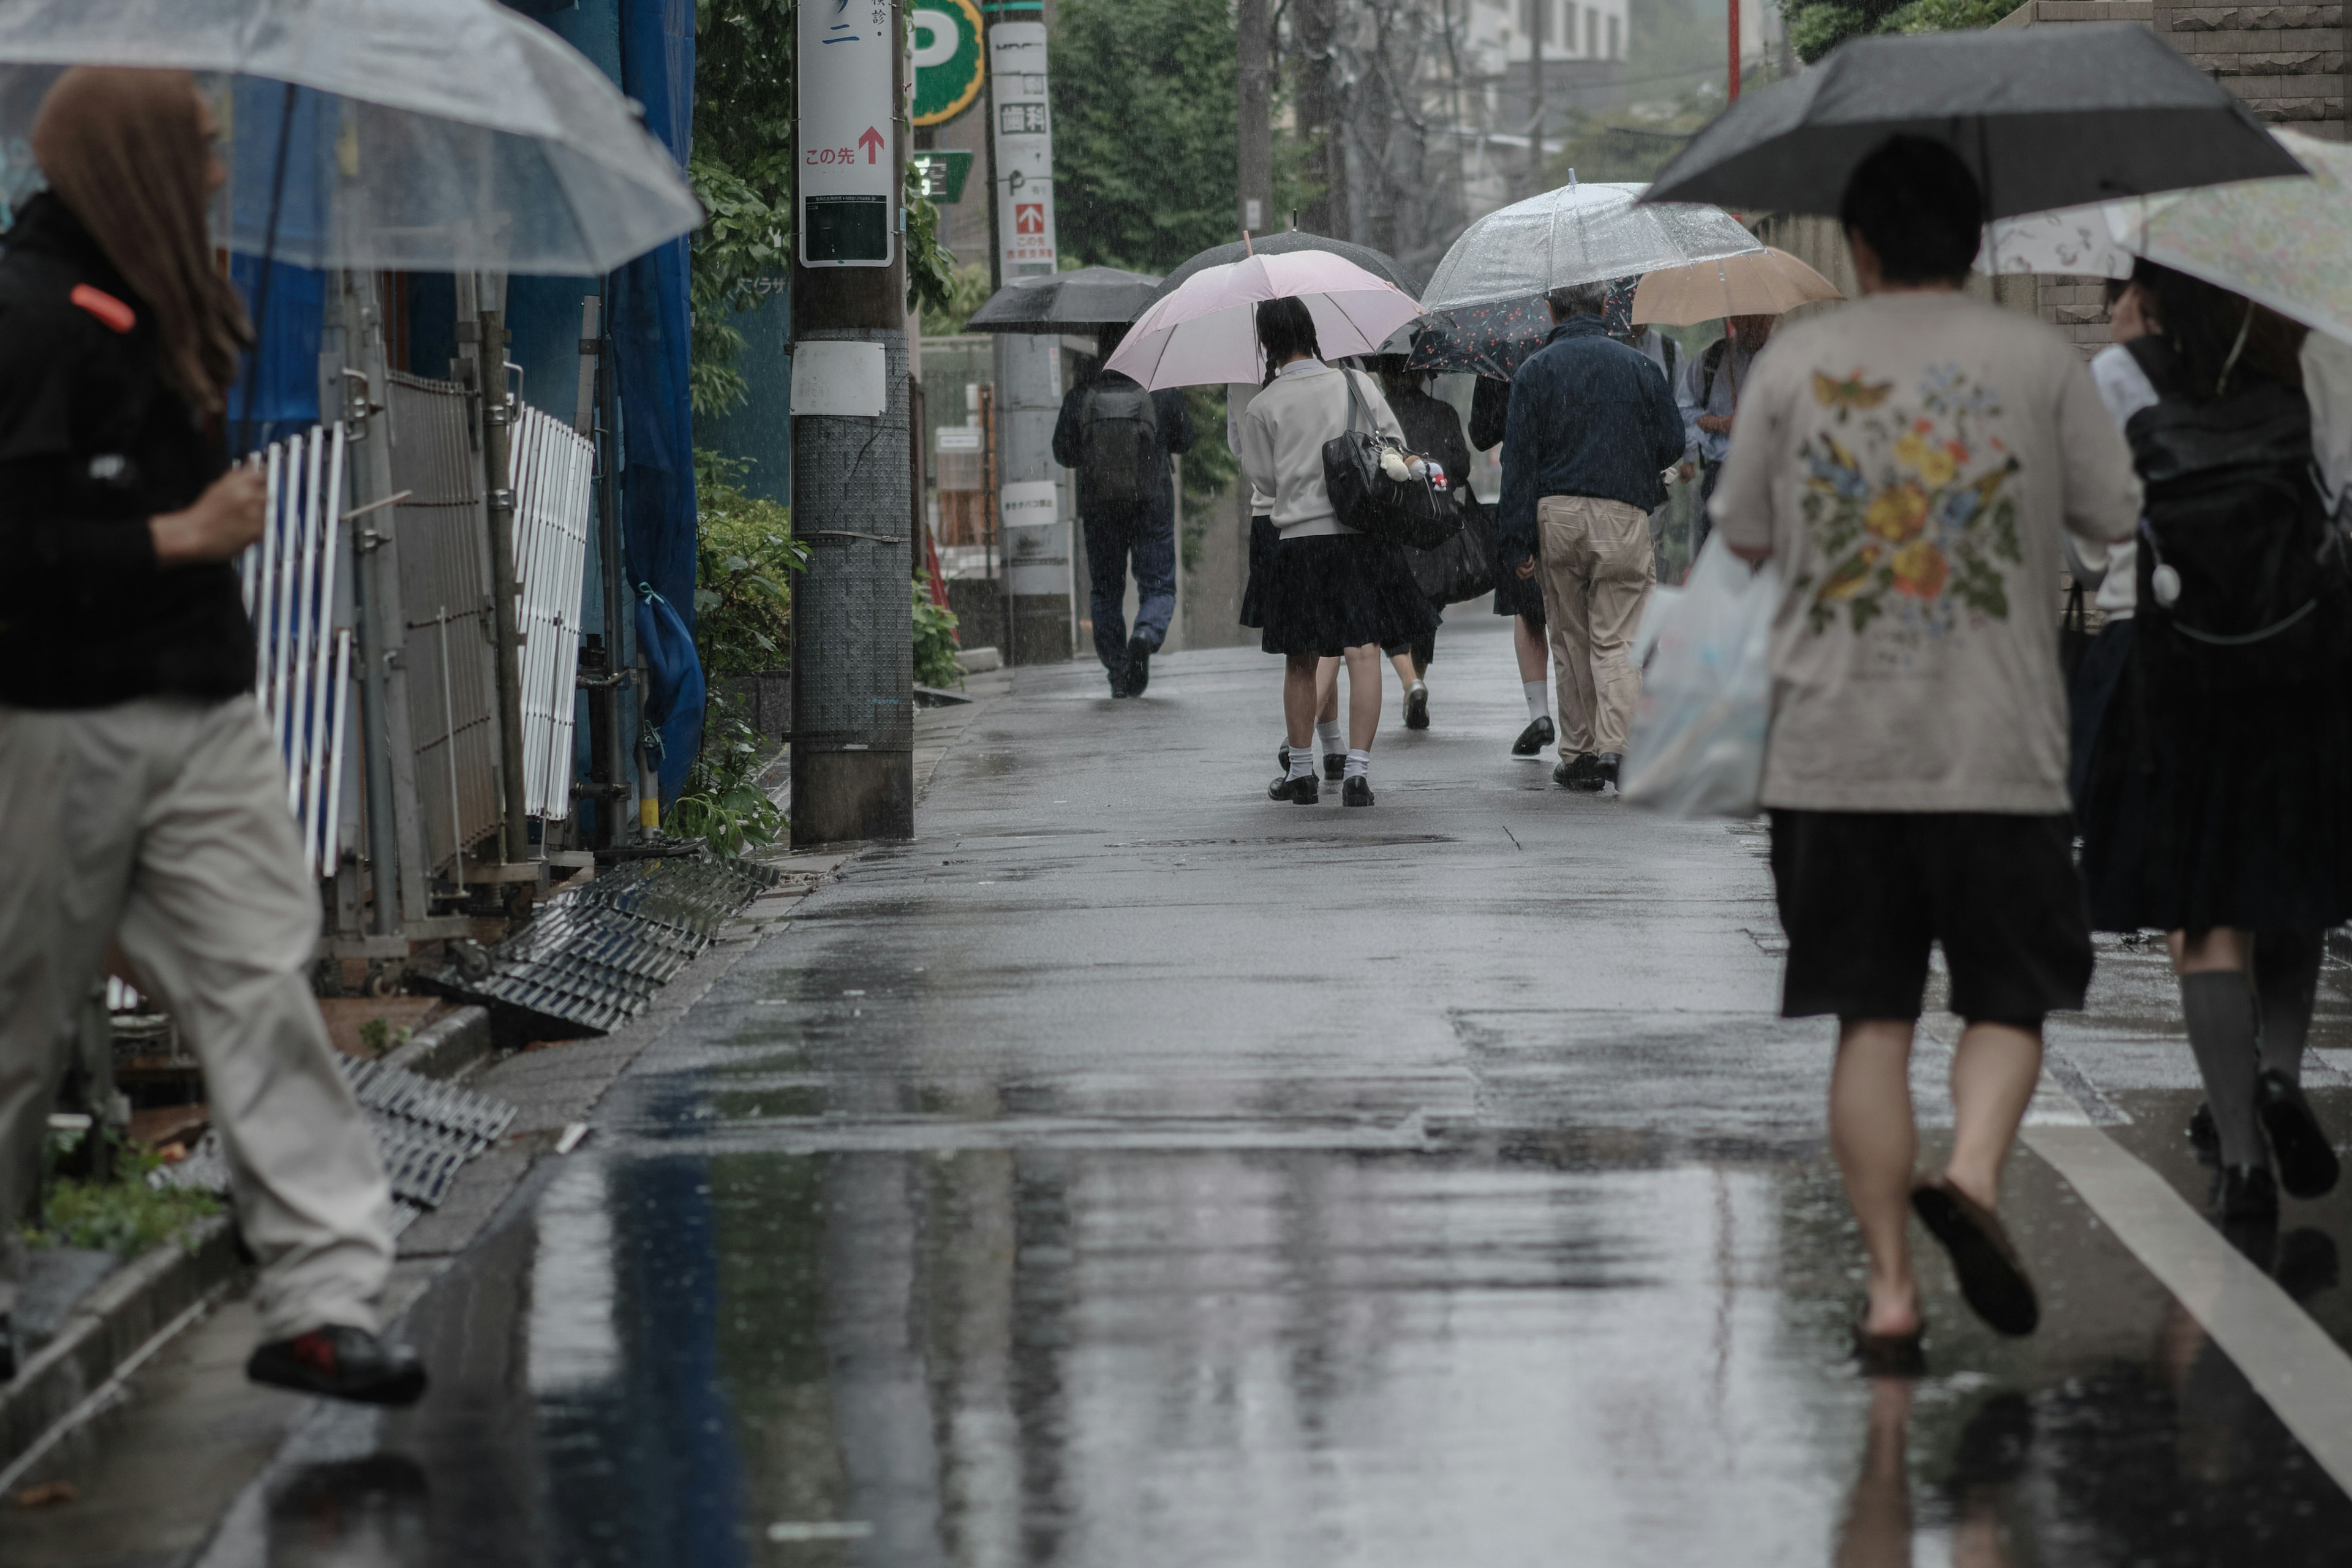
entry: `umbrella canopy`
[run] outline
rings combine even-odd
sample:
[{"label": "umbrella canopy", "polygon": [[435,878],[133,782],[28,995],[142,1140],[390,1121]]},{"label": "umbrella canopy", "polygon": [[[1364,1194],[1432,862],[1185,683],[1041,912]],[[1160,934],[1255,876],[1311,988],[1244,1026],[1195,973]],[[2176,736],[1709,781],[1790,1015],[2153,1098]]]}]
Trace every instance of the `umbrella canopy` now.
[{"label": "umbrella canopy", "polygon": [[[74,63],[173,68],[227,78],[221,116],[233,182],[219,239],[231,248],[312,267],[588,275],[603,273],[698,226],[702,214],[675,162],[640,122],[617,86],[551,31],[486,0],[11,0],[0,6],[0,195],[21,196],[31,175],[22,141],[55,75]],[[282,183],[278,154],[280,127],[289,128]],[[273,208],[280,217],[273,248],[268,232]]]},{"label": "umbrella canopy", "polygon": [[1759,248],[1759,242],[1728,214],[1708,205],[1643,204],[1642,184],[1575,183],[1496,211],[1473,223],[1446,252],[1423,295],[1424,309],[1435,312],[1540,296],[1553,289],[1725,257]]},{"label": "umbrella canopy", "polygon": [[2346,342],[2352,342],[2352,147],[2283,130],[2276,138],[2310,173],[2310,178],[2265,180],[2197,190],[2149,201],[2111,203],[2106,214],[2124,247],[2242,295]]},{"label": "umbrella canopy", "polygon": [[1318,343],[1327,359],[1375,353],[1391,333],[1421,312],[1413,300],[1400,289],[1342,258],[1313,249],[1255,257],[1197,272],[1139,319],[1106,367],[1125,374],[1149,388],[1260,381],[1265,366],[1255,334],[1254,307],[1262,300],[1286,296],[1300,297],[1315,321]]},{"label": "umbrella canopy", "polygon": [[1272,256],[1313,251],[1338,256],[1400,289],[1407,287],[1392,258],[1380,251],[1353,243],[1295,230],[1252,237],[1250,240],[1214,247],[1192,256],[1161,279],[1154,294],[1154,302],[1168,298],[1197,273],[1213,267],[1230,265],[1254,256]]},{"label": "umbrella canopy", "polygon": [[1687,324],[1735,316],[1780,314],[1801,304],[1844,298],[1834,284],[1796,257],[1773,247],[1763,250],[1675,268],[1654,270],[1643,276],[1633,298],[1632,321]]},{"label": "umbrella canopy", "polygon": [[1470,373],[1507,382],[1527,360],[1542,348],[1554,325],[1548,308],[1539,296],[1471,307],[1435,315],[1412,340],[1409,370],[1431,374]]},{"label": "umbrella canopy", "polygon": [[1093,267],[1046,276],[1014,279],[990,298],[968,321],[969,331],[986,332],[1049,333],[1091,330],[1130,322],[1153,301],[1160,278],[1106,267]]},{"label": "umbrella canopy", "polygon": [[1852,39],[1801,75],[1748,94],[1696,135],[1650,186],[1651,200],[1714,202],[1743,208],[1835,216],[1853,169],[1893,134],[1913,134],[1943,141],[1967,161],[1985,190],[1988,216],[1999,217],[2135,195],[2301,172],[2231,94],[2141,26],[2121,23]]},{"label": "umbrella canopy", "polygon": [[1974,266],[1979,273],[2061,275],[2127,278],[2135,259],[2131,252],[2114,238],[2105,203],[2000,219],[1989,226]]}]

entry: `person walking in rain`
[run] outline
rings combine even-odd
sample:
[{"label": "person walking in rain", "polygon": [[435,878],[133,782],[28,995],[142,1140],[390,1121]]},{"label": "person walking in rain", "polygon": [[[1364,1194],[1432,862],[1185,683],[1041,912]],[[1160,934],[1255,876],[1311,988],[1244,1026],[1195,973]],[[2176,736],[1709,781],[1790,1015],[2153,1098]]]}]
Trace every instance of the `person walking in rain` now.
[{"label": "person walking in rain", "polygon": [[1374,805],[1368,770],[1381,703],[1381,647],[1430,636],[1438,623],[1396,545],[1360,533],[1338,520],[1324,479],[1323,445],[1349,429],[1351,416],[1402,442],[1402,429],[1372,378],[1323,363],[1313,317],[1302,300],[1286,296],[1258,303],[1255,321],[1268,378],[1240,424],[1239,467],[1256,492],[1272,497],[1271,519],[1278,533],[1262,592],[1263,648],[1286,657],[1286,773],[1269,784],[1269,799],[1313,805],[1318,798],[1313,726],[1324,696],[1318,680],[1321,660],[1339,658],[1347,666],[1349,731],[1340,796],[1344,806]]},{"label": "person walking in rain", "polygon": [[162,998],[202,1063],[212,1116],[229,1163],[241,1236],[261,1262],[257,1301],[265,1339],[247,1366],[256,1381],[340,1397],[404,1405],[422,1393],[425,1374],[414,1352],[379,1338],[378,1303],[394,1258],[386,1180],[307,982],[321,915],[286,795],[284,768],[251,689],[256,655],[234,560],[261,534],[264,487],[255,469],[226,470],[218,426],[241,351],[254,341],[241,301],[215,267],[205,211],[225,172],[210,153],[212,117],[186,72],[82,68],[63,74],[38,111],[31,144],[51,188],[23,205],[0,257],[0,1369],[12,1376],[17,1346],[5,1327],[21,1276],[15,1231],[38,1184],[45,1122],[79,1008],[117,939],[143,989]]},{"label": "person walking in rain", "polygon": [[1728,450],[1742,391],[1776,321],[1771,314],[1730,317],[1725,321],[1726,332],[1683,365],[1679,380],[1674,383],[1689,447],[1698,462],[1699,490],[1695,505],[1691,558],[1695,563],[1710,527],[1706,503],[1712,495]]},{"label": "person walking in rain", "polygon": [[[1468,483],[1470,456],[1460,416],[1454,407],[1431,394],[1429,375],[1410,371],[1408,354],[1375,356],[1366,363],[1378,375],[1384,396],[1405,435],[1407,447],[1437,462],[1448,477],[1465,514],[1467,530],[1479,504]],[[1404,721],[1407,730],[1426,730],[1430,724],[1426,677],[1435,653],[1435,629],[1421,637],[1384,647],[1404,690]],[[1407,551],[1407,563],[1440,621],[1451,584],[1446,581],[1454,551]]]},{"label": "person walking in rain", "polygon": [[[1064,398],[1053,440],[1055,461],[1076,471],[1077,508],[1087,554],[1094,643],[1114,698],[1139,697],[1148,686],[1150,658],[1163,643],[1174,611],[1176,585],[1175,503],[1171,458],[1190,451],[1196,435],[1183,393],[1174,388],[1150,393],[1123,373],[1099,368],[1072,387]],[[1127,327],[1111,325],[1098,333],[1098,366],[1106,363],[1126,336]],[[1139,600],[1131,638],[1125,622],[1124,601],[1130,562]]]},{"label": "person walking in rain", "polygon": [[[1542,751],[1558,739],[1551,713],[1548,649],[1541,582],[1534,573],[1522,576],[1503,563],[1498,531],[1496,536],[1492,613],[1512,618],[1513,645],[1529,721],[1510,746],[1513,758],[1540,762]],[[1510,382],[1481,374],[1475,384],[1467,439],[1476,450],[1490,451],[1501,445],[1507,433]]]},{"label": "person walking in rain", "polygon": [[[1631,315],[1642,277],[1636,274],[1611,281],[1602,317],[1610,337],[1636,350],[1659,368],[1670,389],[1680,387],[1683,355],[1679,343],[1654,325],[1634,323]],[[1654,555],[1662,550],[1671,514],[1670,500],[1663,497],[1651,514]],[[1696,449],[1688,437],[1688,419],[1685,419],[1686,438],[1680,467],[1680,477],[1686,481],[1691,478]]]},{"label": "person walking in rain", "polygon": [[2085,660],[2076,702],[2089,721],[2076,771],[2083,855],[2095,930],[2166,930],[2189,1044],[2208,1093],[2190,1134],[2219,1161],[2213,1205],[2225,1224],[2261,1231],[2277,1224],[2280,1186],[2297,1198],[2316,1198],[2336,1186],[2340,1163],[2299,1086],[2326,931],[2352,914],[2352,724],[2341,698],[2347,669],[2341,629],[2348,588],[2328,549],[2327,508],[2313,481],[2312,416],[2299,353],[2306,330],[2237,294],[2142,259],[2115,306],[2119,342],[2103,368],[2148,494],[2139,543],[2105,565],[2098,600],[2118,616]]},{"label": "person walking in rain", "polygon": [[1544,348],[1521,366],[1512,382],[1504,452],[1504,486],[1498,527],[1503,563],[1522,578],[1539,575],[1559,692],[1559,758],[1552,776],[1563,787],[1597,793],[1615,782],[1640,681],[1628,652],[1656,573],[1649,515],[1664,497],[1660,472],[1678,460],[1685,444],[1683,422],[1659,368],[1639,352],[1608,337],[1602,318],[1607,285],[1597,281],[1552,290],[1548,299],[1555,324]]},{"label": "person walking in rain", "polygon": [[[1906,1224],[1913,1209],[1948,1250],[1966,1300],[1998,1331],[2023,1335],[2039,1322],[2038,1297],[1997,1213],[2004,1163],[2039,1077],[2045,1016],[2082,1007],[2094,958],[2066,795],[2066,710],[2056,651],[2061,528],[2101,542],[2131,535],[2142,500],[2125,445],[2074,348],[2038,321],[1966,296],[1961,288],[1979,245],[1981,195],[1969,169],[1940,142],[1896,136],[1859,163],[1843,195],[1842,216],[1864,299],[1784,331],[1756,363],[1710,510],[1727,545],[1746,561],[1775,561],[1782,585],[1769,639],[1775,703],[1761,780],[1780,916],[1787,936],[1782,1015],[1837,1018],[1829,1138],[1868,1252],[1867,1304],[1855,1327],[1859,1356],[1874,1371],[1916,1368],[1924,1325]],[[1954,1144],[1943,1173],[1918,1181],[1908,1062],[1935,944],[1949,969],[1949,1006],[1965,1023],[1951,1064]]]}]

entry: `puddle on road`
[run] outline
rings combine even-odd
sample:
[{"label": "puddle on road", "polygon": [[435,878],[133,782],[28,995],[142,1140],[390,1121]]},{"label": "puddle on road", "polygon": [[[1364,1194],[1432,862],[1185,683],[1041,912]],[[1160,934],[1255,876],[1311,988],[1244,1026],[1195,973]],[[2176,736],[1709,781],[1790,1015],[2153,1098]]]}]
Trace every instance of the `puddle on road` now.
[{"label": "puddle on road", "polygon": [[1910,1391],[1871,1386],[1841,1367],[1856,1253],[1832,1173],[1817,1163],[1612,1169],[1517,1157],[1013,1151],[689,1156],[621,1151],[573,1159],[422,1305],[411,1328],[437,1377],[426,1405],[382,1423],[374,1448],[284,1477],[269,1507],[272,1563],[1072,1565],[1590,1564],[2294,1564],[2337,1562],[2352,1510],[2178,1307],[2086,1228],[2044,1167],[2022,1178],[2021,1241],[2043,1267],[2050,1325],[2033,1342],[1996,1342],[1935,1279],[1933,1377]]}]

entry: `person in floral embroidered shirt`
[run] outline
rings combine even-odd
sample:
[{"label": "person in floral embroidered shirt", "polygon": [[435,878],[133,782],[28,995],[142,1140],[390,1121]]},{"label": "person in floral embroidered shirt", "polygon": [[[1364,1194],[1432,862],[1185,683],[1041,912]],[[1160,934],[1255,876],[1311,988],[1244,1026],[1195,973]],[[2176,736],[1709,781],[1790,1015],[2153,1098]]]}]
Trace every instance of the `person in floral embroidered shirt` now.
[{"label": "person in floral embroidered shirt", "polygon": [[[1873,1370],[1904,1370],[1921,1358],[1918,1286],[1907,1254],[1906,1207],[1946,1246],[1969,1305],[2002,1332],[2029,1333],[2039,1320],[2033,1288],[1997,1215],[2000,1174],[2039,1075],[2043,1016],[2081,1006],[2093,965],[2085,901],[2071,850],[2064,696],[2057,658],[2060,531],[2111,542],[2133,533],[2141,500],[2129,454],[2074,349],[2041,322],[1961,291],[1979,239],[1980,193],[1965,163],[1939,142],[1899,136],[1857,166],[1842,213],[1864,299],[1779,331],[1754,369],[1710,514],[1727,546],[1748,561],[1775,560],[1784,586],[1770,637],[1774,701],[1762,783],[1780,917],[1789,937],[1783,1016],[1834,1015],[1840,1026],[1831,1088],[1831,1140],[1871,1258],[1857,1352]],[[1916,1183],[1907,1061],[1935,943],[1950,970],[1950,1006],[1966,1023],[1952,1064],[1955,1146],[1944,1173]]]}]

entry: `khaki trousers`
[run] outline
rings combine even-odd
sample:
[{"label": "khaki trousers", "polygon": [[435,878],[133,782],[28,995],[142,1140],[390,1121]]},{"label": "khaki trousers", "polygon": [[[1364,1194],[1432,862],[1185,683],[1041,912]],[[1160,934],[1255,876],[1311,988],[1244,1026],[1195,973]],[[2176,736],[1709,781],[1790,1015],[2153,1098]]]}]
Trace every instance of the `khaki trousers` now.
[{"label": "khaki trousers", "polygon": [[[10,1242],[37,1180],[47,1119],[81,1001],[100,973],[110,938],[118,938],[140,979],[170,1010],[202,1066],[212,1117],[226,1156],[242,1236],[262,1262],[257,1301],[266,1338],[279,1339],[331,1322],[372,1330],[393,1258],[388,1190],[371,1133],[335,1059],[307,978],[321,914],[286,798],[286,774],[256,702],[243,696],[218,703],[150,698],[103,709],[54,712],[0,707],[0,1216]],[[0,1247],[0,1311],[13,1308],[22,1257]]]},{"label": "khaki trousers", "polygon": [[1560,755],[1623,752],[1640,679],[1628,652],[1654,580],[1655,567],[1647,512],[1624,503],[1586,497],[1544,497],[1538,502],[1538,568],[1558,690]]}]

